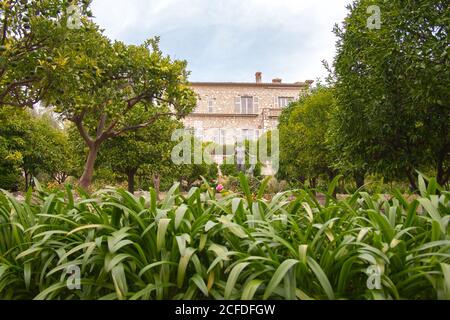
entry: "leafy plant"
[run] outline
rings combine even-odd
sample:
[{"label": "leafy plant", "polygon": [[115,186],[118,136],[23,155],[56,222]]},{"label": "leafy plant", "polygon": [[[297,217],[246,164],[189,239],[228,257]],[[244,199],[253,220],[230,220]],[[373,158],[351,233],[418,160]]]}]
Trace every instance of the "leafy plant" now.
[{"label": "leafy plant", "polygon": [[[0,299],[449,299],[450,239],[448,231],[450,216],[450,193],[439,186],[435,179],[426,180],[419,176],[420,197],[409,202],[400,192],[393,192],[391,200],[359,192],[339,201],[332,196],[337,181],[332,181],[325,204],[319,203],[310,190],[294,190],[278,193],[270,200],[261,198],[268,183],[262,183],[258,192],[251,192],[246,176],[240,175],[241,192],[216,199],[214,189],[208,186],[205,192],[193,187],[185,196],[179,192],[179,184],[175,184],[160,202],[152,188],[148,196],[136,197],[121,189],[103,189],[89,196],[81,189],[75,190],[68,186],[64,191],[48,193],[36,182],[36,192],[28,192],[24,201],[20,202],[6,192],[0,193]],[[69,290],[67,286],[67,267],[80,267],[81,290]],[[379,289],[369,290],[367,269],[374,266],[381,271]]]},{"label": "leafy plant", "polygon": [[[333,65],[334,66],[336,107],[331,116],[329,136],[334,152],[338,157],[335,163],[339,169],[359,174],[370,173],[380,174],[387,179],[392,180],[408,178],[412,187],[416,189],[415,180],[416,170],[431,170],[441,185],[448,183],[450,176],[450,140],[449,127],[450,110],[449,106],[450,96],[450,58],[448,40],[450,27],[448,15],[448,1],[436,0],[422,0],[406,2],[398,0],[386,1],[360,0],[348,5],[349,13],[341,26],[336,26],[334,32],[338,39],[336,46],[337,52]],[[382,13],[382,24],[380,29],[368,29],[367,24],[367,9],[372,5],[377,5]]]}]

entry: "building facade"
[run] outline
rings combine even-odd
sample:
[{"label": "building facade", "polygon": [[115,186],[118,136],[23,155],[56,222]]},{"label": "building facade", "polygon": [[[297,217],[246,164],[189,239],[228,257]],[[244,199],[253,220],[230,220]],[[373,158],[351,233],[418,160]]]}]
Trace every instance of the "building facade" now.
[{"label": "building facade", "polygon": [[281,79],[274,79],[269,83],[262,82],[262,73],[256,72],[254,83],[216,82],[192,82],[191,87],[198,96],[197,106],[193,112],[184,119],[185,128],[193,129],[197,138],[203,141],[212,141],[218,144],[231,144],[241,139],[254,140],[264,133],[277,127],[279,117],[283,108],[292,101],[307,93],[313,81],[309,80],[304,82],[288,83],[283,83]]}]

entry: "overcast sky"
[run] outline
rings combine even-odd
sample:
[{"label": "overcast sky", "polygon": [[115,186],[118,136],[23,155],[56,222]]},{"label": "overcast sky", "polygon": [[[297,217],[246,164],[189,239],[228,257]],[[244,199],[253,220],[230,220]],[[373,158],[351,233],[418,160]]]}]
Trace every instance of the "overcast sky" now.
[{"label": "overcast sky", "polygon": [[146,39],[157,35],[161,36],[161,49],[174,58],[187,60],[191,81],[253,81],[256,70],[263,72],[263,82],[270,82],[272,78],[279,77],[285,82],[294,82],[325,77],[326,73],[320,61],[325,59],[331,62],[335,51],[335,38],[332,32],[333,24],[342,22],[346,14],[345,6],[352,0],[118,0],[94,0],[92,8],[96,21],[110,38],[120,40],[130,44],[140,44]]}]

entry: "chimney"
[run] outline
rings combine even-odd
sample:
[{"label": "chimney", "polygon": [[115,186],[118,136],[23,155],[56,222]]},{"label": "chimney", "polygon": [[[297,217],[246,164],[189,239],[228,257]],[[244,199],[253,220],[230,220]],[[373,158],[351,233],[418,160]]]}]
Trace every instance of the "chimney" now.
[{"label": "chimney", "polygon": [[282,83],[282,79],[278,78],[274,78],[272,81],[272,83]]},{"label": "chimney", "polygon": [[262,82],[262,72],[256,72],[255,76],[256,80],[257,85],[258,84]]}]

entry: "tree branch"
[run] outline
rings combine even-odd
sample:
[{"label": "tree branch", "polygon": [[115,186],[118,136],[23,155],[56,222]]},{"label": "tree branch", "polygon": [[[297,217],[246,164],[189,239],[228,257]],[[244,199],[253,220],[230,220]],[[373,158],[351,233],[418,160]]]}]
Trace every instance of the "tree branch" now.
[{"label": "tree branch", "polygon": [[97,125],[96,137],[97,139],[100,138],[103,133],[103,129],[104,129],[107,117],[107,114],[105,113],[101,115],[98,126]]},{"label": "tree branch", "polygon": [[8,24],[8,17],[9,9],[7,9],[6,11],[5,9],[4,15],[5,15],[3,23],[2,38],[1,45],[4,45],[6,41],[7,32]]},{"label": "tree branch", "polygon": [[[122,112],[122,116],[124,116],[138,103],[146,96],[143,94],[142,94],[135,97],[131,98],[126,101],[127,105],[127,107],[123,113]],[[118,123],[119,121],[119,119],[117,119],[111,123],[105,131],[106,136],[103,140],[107,138],[112,135],[113,137],[114,135],[114,133],[112,131]],[[99,138],[102,139],[102,137]]]},{"label": "tree branch", "polygon": [[10,92],[17,87],[23,86],[29,84],[38,80],[37,78],[31,78],[25,80],[14,82],[9,84],[0,95],[0,99],[3,100],[9,92]]},{"label": "tree branch", "polygon": [[149,118],[147,121],[140,124],[131,126],[125,127],[117,131],[115,131],[110,133],[112,137],[118,136],[126,132],[133,131],[143,128],[145,128],[152,124],[161,117],[166,116],[173,116],[177,114],[170,112],[166,112],[168,113],[158,113]]},{"label": "tree branch", "polygon": [[90,136],[83,125],[82,121],[86,113],[85,109],[80,115],[76,116],[71,119],[75,124],[82,137],[85,141],[87,145],[91,148],[93,147],[95,142]]}]

